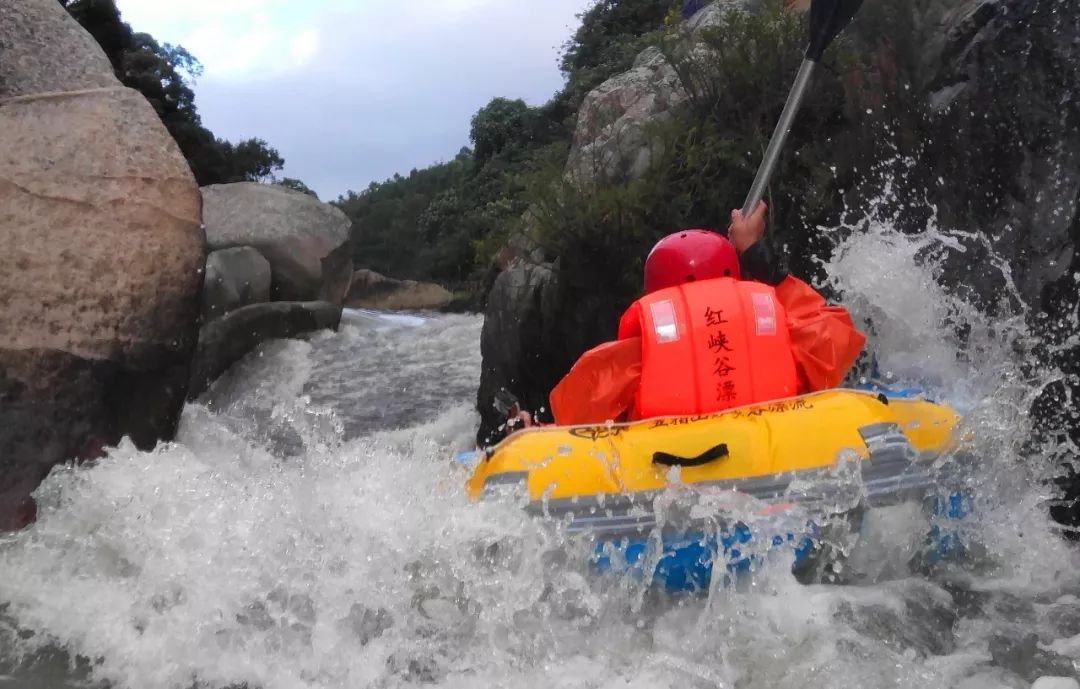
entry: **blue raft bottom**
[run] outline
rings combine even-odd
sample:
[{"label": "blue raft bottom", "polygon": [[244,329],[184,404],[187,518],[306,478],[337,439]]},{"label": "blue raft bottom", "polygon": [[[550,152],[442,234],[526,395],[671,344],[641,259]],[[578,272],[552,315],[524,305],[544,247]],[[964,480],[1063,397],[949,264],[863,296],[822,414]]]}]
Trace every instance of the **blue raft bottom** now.
[{"label": "blue raft bottom", "polygon": [[[714,533],[700,532],[660,536],[660,552],[652,576],[652,582],[672,593],[708,590],[717,562],[721,562],[727,574],[734,578],[746,573],[768,553],[789,548],[794,554],[793,571],[806,565],[818,542],[820,526],[809,521],[801,533],[762,533],[768,545],[761,549],[751,527],[738,521],[731,529]],[[924,562],[934,564],[963,552],[963,541],[958,529],[946,522],[963,520],[972,511],[973,503],[970,495],[958,492],[944,497],[935,497],[930,504],[931,515],[937,518],[926,537],[922,555]],[[593,557],[594,568],[600,573],[614,573],[643,578],[649,561],[650,535],[646,534],[639,537],[600,541],[596,546]]]}]

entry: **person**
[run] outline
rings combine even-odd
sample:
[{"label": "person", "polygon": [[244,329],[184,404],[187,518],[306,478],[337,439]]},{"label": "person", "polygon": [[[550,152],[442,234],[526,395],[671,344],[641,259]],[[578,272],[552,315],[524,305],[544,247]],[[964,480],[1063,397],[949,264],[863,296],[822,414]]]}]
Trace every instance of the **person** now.
[{"label": "person", "polygon": [[727,238],[716,232],[695,229],[677,232],[660,240],[649,254],[644,269],[644,295],[630,306],[619,321],[618,340],[601,344],[583,354],[548,396],[556,425],[577,425],[629,421],[661,416],[697,415],[837,387],[861,353],[865,340],[844,307],[827,305],[820,293],[776,265],[764,241],[766,205],[762,202],[748,218],[735,209]]}]

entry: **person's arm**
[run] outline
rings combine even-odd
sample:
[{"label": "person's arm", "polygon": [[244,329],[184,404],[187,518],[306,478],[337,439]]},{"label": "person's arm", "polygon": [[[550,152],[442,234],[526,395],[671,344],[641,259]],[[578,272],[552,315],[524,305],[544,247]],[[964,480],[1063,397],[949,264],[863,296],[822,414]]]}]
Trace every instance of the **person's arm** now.
[{"label": "person's arm", "polygon": [[785,268],[776,260],[767,244],[763,239],[766,227],[765,220],[767,205],[762,201],[750,216],[744,218],[740,209],[733,210],[731,216],[731,224],[728,229],[728,236],[739,256],[741,279],[757,281],[776,287],[788,274]]},{"label": "person's arm", "polygon": [[855,326],[849,312],[844,307],[827,305],[824,298],[811,287],[794,276],[788,275],[776,287],[777,298],[785,308],[793,352],[799,373],[801,392],[813,392],[838,386],[859,356],[865,343],[865,337]]},{"label": "person's arm", "polygon": [[625,420],[626,413],[632,408],[641,373],[641,341],[639,337],[635,337],[602,344],[584,353],[551,392],[549,398],[556,425],[583,425]]},{"label": "person's arm", "polygon": [[729,229],[729,237],[739,253],[741,278],[762,282],[775,288],[778,299],[785,308],[793,353],[800,380],[800,393],[811,392],[835,387],[840,384],[859,356],[865,343],[865,337],[856,328],[849,313],[843,306],[828,306],[823,297],[807,284],[789,274],[774,257],[764,240],[766,207],[763,201],[751,216],[744,218],[739,210],[732,211],[732,223]]},{"label": "person's arm", "polygon": [[756,242],[739,254],[740,270],[743,279],[757,281],[775,287],[781,283],[789,274],[781,262],[774,258],[771,250],[765,241],[761,240]]}]

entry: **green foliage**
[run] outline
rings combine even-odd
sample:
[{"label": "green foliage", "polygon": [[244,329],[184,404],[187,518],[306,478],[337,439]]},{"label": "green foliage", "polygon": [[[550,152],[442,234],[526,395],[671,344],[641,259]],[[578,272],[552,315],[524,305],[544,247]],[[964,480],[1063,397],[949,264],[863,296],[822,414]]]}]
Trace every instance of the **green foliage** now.
[{"label": "green foliage", "polygon": [[495,98],[474,115],[471,121],[470,137],[474,147],[474,157],[477,164],[482,165],[495,156],[509,147],[526,145],[533,135],[533,127],[534,113],[522,99],[510,100],[503,98]]},{"label": "green foliage", "polygon": [[122,19],[114,0],[61,0],[61,4],[99,43],[110,61],[118,79],[125,85],[142,93],[154,108],[186,158],[199,185],[241,181],[263,181],[272,179],[274,171],[282,169],[284,162],[278,152],[261,139],[253,138],[234,144],[217,138],[201,124],[189,81],[203,74],[199,61],[181,46],[158,43],[150,34],[134,32]]},{"label": "green foliage", "polygon": [[[432,279],[420,250],[425,244],[420,227],[420,219],[434,199],[441,193],[460,184],[472,166],[472,153],[465,148],[454,160],[432,166],[421,171],[413,170],[407,178],[397,175],[381,183],[373,182],[362,193],[350,192],[333,202],[353,221],[354,232],[353,243],[357,264],[395,277],[413,279]],[[424,231],[435,232],[431,226]]]},{"label": "green foliage", "polygon": [[500,241],[504,240],[523,212],[522,176],[532,153],[518,146],[507,146],[480,165],[470,149],[463,149],[454,160],[410,173],[408,178],[398,175],[382,183],[373,183],[361,193],[350,192],[335,202],[353,221],[354,233],[353,243],[356,263],[395,277],[422,280],[434,280],[454,288],[474,292],[480,289],[486,267]]},{"label": "green foliage", "polygon": [[600,56],[611,39],[634,33],[638,23],[629,21],[632,5],[652,7],[661,3],[646,1],[642,3],[623,3],[616,0],[595,0],[593,4],[580,15],[581,25],[564,46],[563,54],[560,61],[560,69],[567,75],[581,69],[595,66],[601,61]]},{"label": "green foliage", "polygon": [[289,177],[286,177],[275,183],[286,188],[305,193],[317,199],[318,199],[317,193],[309,187],[302,181],[298,179]]},{"label": "green foliage", "polygon": [[[731,209],[740,206],[780,113],[801,58],[805,36],[804,17],[785,11],[782,0],[767,0],[756,13],[731,12],[722,25],[705,33],[704,40],[712,55],[706,61],[681,54],[674,44],[664,48],[691,95],[690,103],[669,122],[651,127],[653,163],[642,178],[617,186],[602,180],[581,188],[565,181],[553,170],[530,183],[528,199],[534,213],[536,238],[549,254],[575,263],[560,272],[569,288],[591,293],[601,289],[626,302],[639,292],[643,260],[652,244],[664,234],[686,227],[726,228]],[[804,223],[812,223],[836,201],[836,183],[827,173],[832,152],[826,142],[847,127],[845,94],[836,80],[820,79],[792,133],[769,196],[771,235],[799,259],[815,251]],[[808,260],[797,261],[800,272],[812,270]]]},{"label": "green foliage", "polygon": [[611,76],[627,69],[637,54],[652,43],[653,35],[661,27],[682,1],[664,0],[597,0],[580,17],[582,22],[575,34],[564,46],[560,66],[568,81],[567,91],[576,105],[587,92]]},{"label": "green foliage", "polygon": [[277,151],[260,138],[252,138],[241,141],[234,145],[219,141],[219,145],[223,145],[225,152],[225,158],[231,166],[231,177],[228,181],[269,181],[273,179],[273,173],[283,167],[284,161]]}]

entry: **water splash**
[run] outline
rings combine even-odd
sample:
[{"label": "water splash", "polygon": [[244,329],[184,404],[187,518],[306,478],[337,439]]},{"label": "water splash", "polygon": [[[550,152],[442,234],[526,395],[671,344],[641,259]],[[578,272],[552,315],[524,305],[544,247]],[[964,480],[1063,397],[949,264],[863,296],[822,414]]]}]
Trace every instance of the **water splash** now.
[{"label": "water splash", "polygon": [[[350,315],[339,333],[267,345],[185,411],[177,441],[146,453],[126,443],[92,466],[56,469],[39,491],[39,523],[0,544],[0,670],[24,686],[61,673],[73,687],[80,674],[57,669],[58,658],[82,657],[82,673],[120,688],[249,686],[277,689],[435,685],[592,688],[876,686],[916,687],[1023,686],[1040,675],[1064,672],[1080,654],[1080,599],[1065,595],[1080,583],[1077,555],[1050,529],[1045,510],[1047,463],[1025,454],[1029,402],[1055,372],[1021,365],[1030,340],[1023,303],[1009,296],[1005,310],[990,318],[943,286],[946,255],[970,240],[929,226],[923,234],[902,234],[872,209],[870,214],[830,232],[838,246],[827,266],[833,286],[857,315],[872,324],[871,344],[883,369],[963,408],[974,440],[964,449],[979,510],[963,537],[974,546],[958,563],[911,568],[912,533],[926,514],[898,509],[864,518],[863,537],[848,546],[848,566],[862,570],[859,586],[803,585],[791,574],[792,551],[761,549],[751,575],[735,586],[714,585],[704,596],[673,598],[634,579],[593,575],[589,538],[569,537],[560,526],[526,518],[512,498],[470,505],[462,492],[465,469],[449,459],[470,444],[476,422],[471,403],[479,373],[479,319],[462,315],[391,321],[370,313]],[[804,520],[799,513],[762,515],[759,506],[697,499],[680,506],[678,494],[664,494],[672,524],[683,509],[724,511],[724,518]],[[859,497],[854,483],[835,495],[838,507]]]},{"label": "water splash", "polygon": [[[1060,469],[1053,460],[1061,448],[1045,443],[1039,453],[1031,450],[1036,431],[1030,410],[1045,386],[1062,378],[1061,372],[1034,354],[1041,344],[1029,328],[1031,312],[1018,291],[1008,263],[993,254],[984,236],[939,229],[932,208],[927,226],[918,235],[896,232],[903,206],[890,182],[867,210],[837,228],[821,228],[837,242],[836,252],[824,264],[831,286],[862,323],[879,368],[890,381],[922,387],[929,397],[945,400],[964,414],[963,429],[975,439],[950,461],[962,464],[968,487],[978,496],[981,515],[968,536],[991,547],[1000,577],[1006,569],[1030,581],[1046,576],[1048,570],[1071,568],[1072,552],[1058,538],[1048,520],[1046,502],[1054,496],[1049,482]],[[949,288],[948,263],[968,250],[977,243],[989,257],[984,270],[997,273],[1003,286],[990,314],[977,308],[959,294],[960,286]],[[1054,556],[1044,559],[1022,554],[1031,547]]]}]

